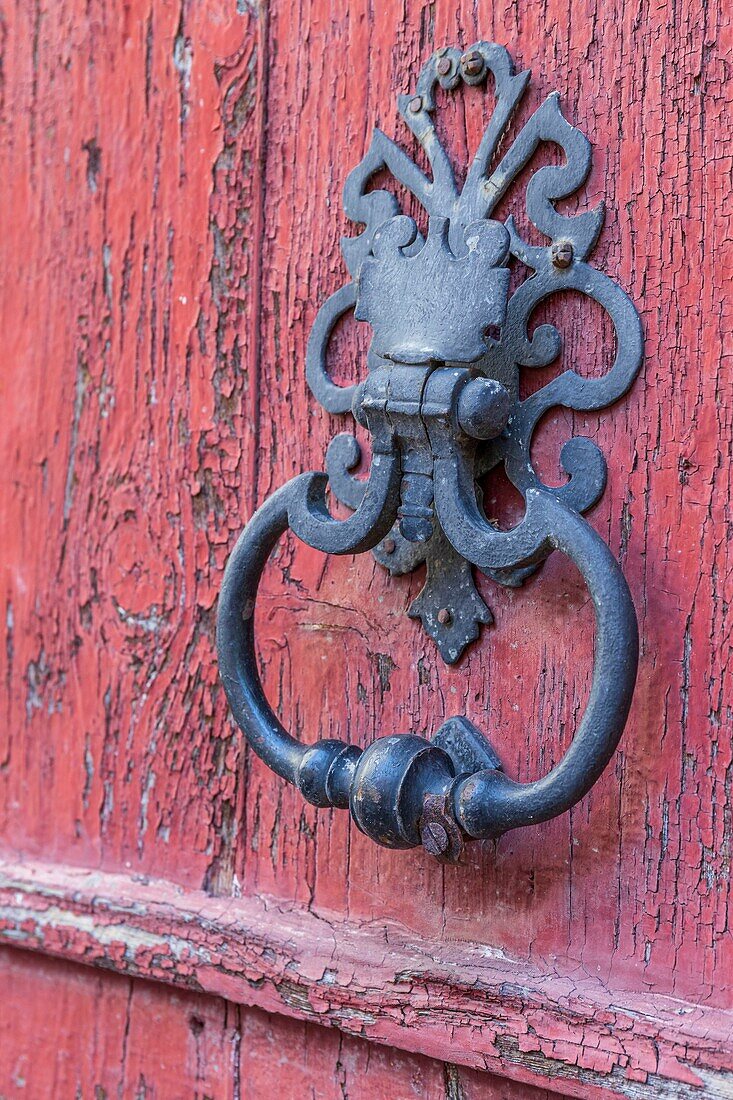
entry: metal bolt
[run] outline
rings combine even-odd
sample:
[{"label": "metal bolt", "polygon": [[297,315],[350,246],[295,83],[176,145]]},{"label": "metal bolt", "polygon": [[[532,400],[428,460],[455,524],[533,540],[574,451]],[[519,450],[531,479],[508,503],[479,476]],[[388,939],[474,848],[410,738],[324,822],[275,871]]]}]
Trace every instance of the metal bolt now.
[{"label": "metal bolt", "polygon": [[422,96],[415,96],[409,101],[408,108],[411,113],[416,114],[420,112],[423,105]]},{"label": "metal bolt", "polygon": [[464,76],[473,77],[480,75],[484,67],[484,60],[482,54],[476,50],[471,50],[462,57],[461,62],[462,69]]},{"label": "metal bolt", "polygon": [[572,244],[568,241],[561,241],[553,244],[551,248],[551,258],[553,265],[560,269],[565,269],[569,267],[573,261],[574,252]]},{"label": "metal bolt", "polygon": [[441,856],[447,851],[449,844],[449,838],[446,830],[439,822],[429,822],[423,828],[421,834],[421,838],[423,846],[428,853],[434,856]]},{"label": "metal bolt", "polygon": [[389,537],[384,540],[382,544],[382,548],[385,554],[390,555],[394,553],[396,548],[396,544],[394,538]]},{"label": "metal bolt", "polygon": [[452,67],[452,63],[449,57],[441,57],[437,64],[437,71],[439,75],[444,76],[448,75],[450,72]]},{"label": "metal bolt", "polygon": [[447,608],[442,608],[438,611],[437,618],[438,622],[442,625],[446,626],[450,624],[452,620],[452,615],[451,611]]}]

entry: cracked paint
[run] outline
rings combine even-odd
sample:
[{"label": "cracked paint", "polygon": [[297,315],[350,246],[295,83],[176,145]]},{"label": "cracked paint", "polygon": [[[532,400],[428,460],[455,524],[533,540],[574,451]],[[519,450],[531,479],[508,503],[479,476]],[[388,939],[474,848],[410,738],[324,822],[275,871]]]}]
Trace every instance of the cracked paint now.
[{"label": "cracked paint", "polygon": [[[730,618],[733,403],[723,288],[730,250],[730,15],[719,1],[684,0],[664,10],[626,3],[381,3],[259,4],[243,0],[31,3],[7,6],[0,18],[0,144],[7,200],[0,207],[4,318],[1,540],[5,643],[0,649],[3,719],[0,725],[0,846],[15,866],[58,862],[60,883],[51,903],[20,874],[21,902],[3,900],[5,941],[126,972],[107,1002],[128,1067],[119,1089],[139,1087],[134,1038],[160,980],[191,1055],[187,1081],[206,1079],[208,1019],[233,1058],[225,1074],[234,1095],[246,1088],[248,1046],[271,1049],[246,1009],[299,1015],[298,1049],[329,1050],[317,1064],[359,1096],[346,1054],[367,1039],[436,1060],[424,1094],[457,1099],[534,1087],[579,1097],[729,1095],[733,950],[730,924],[733,773]],[[535,446],[538,470],[552,482],[561,444],[572,431],[595,438],[609,458],[609,489],[590,519],[620,558],[639,612],[643,651],[635,703],[619,754],[591,794],[567,816],[472,849],[464,867],[439,867],[422,855],[378,850],[338,812],[317,812],[251,757],[228,716],[214,661],[215,602],[228,552],[257,503],[295,473],[322,466],[328,440],[352,425],[315,407],[304,380],[305,343],[319,304],[342,283],[340,188],[377,126],[404,142],[394,102],[435,46],[481,38],[501,41],[533,76],[525,112],[557,89],[566,115],[594,141],[594,169],[579,206],[607,201],[607,221],[594,258],[639,304],[648,343],[645,372],[626,401],[599,417],[556,411],[541,427]],[[569,564],[554,559],[520,591],[480,583],[497,623],[455,668],[446,668],[407,612],[423,578],[389,579],[369,558],[330,560],[285,539],[270,561],[256,620],[265,685],[285,724],[306,740],[332,736],[363,744],[384,733],[430,733],[459,712],[489,732],[509,775],[533,779],[562,756],[585,704],[593,662],[587,594]],[[556,323],[565,337],[564,361],[522,380],[527,393],[568,364],[589,375],[609,368],[613,334],[599,310],[568,295],[538,309],[535,321]],[[183,894],[161,911],[146,894],[133,908],[74,900],[73,865],[140,884],[147,876]],[[449,149],[459,163],[476,144],[492,98],[472,89],[446,104]],[[329,365],[341,382],[354,380],[366,353],[364,332],[346,319],[334,336]],[[261,947],[247,957],[224,918],[242,904]],[[516,513],[516,500],[500,480],[487,486],[488,513],[502,523]],[[76,982],[82,1000],[106,978],[64,969],[70,1017]],[[530,167],[504,202],[520,224]],[[417,1064],[395,1051],[396,1080],[409,1082]],[[205,1029],[188,1027],[189,996]],[[486,1070],[520,1083],[489,1085]],[[211,900],[214,924],[195,916]],[[480,1089],[464,1062],[485,1074]]]}]

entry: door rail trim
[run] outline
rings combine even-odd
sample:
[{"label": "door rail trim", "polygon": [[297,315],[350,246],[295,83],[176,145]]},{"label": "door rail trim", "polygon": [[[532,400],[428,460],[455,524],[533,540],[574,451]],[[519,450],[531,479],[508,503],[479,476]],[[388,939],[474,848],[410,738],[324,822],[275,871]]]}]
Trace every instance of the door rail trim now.
[{"label": "door rail trim", "polygon": [[672,1098],[710,1096],[733,1097],[733,1012],[691,1004],[672,997],[621,991],[583,973],[564,974],[531,966],[481,944],[425,939],[394,922],[351,922],[334,913],[318,912],[267,896],[221,898],[142,875],[118,874],[62,865],[0,860],[0,943],[221,997],[233,1002],[337,1028],[344,1032],[446,1061],[471,1066],[573,1097],[605,1096]]}]

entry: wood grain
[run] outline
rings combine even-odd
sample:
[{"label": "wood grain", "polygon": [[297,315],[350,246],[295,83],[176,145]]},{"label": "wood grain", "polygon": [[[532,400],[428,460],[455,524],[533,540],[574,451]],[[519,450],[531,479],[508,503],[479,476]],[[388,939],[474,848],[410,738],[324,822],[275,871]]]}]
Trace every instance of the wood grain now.
[{"label": "wood grain", "polygon": [[[313,914],[338,913],[355,927],[392,920],[438,947],[445,966],[463,946],[482,945],[529,966],[725,1012],[731,1008],[733,941],[730,931],[732,743],[730,489],[733,403],[726,276],[730,266],[730,11],[720,0],[681,0],[662,8],[613,0],[463,2],[174,0],[35,0],[3,6],[1,17],[0,145],[5,201],[0,209],[3,332],[0,530],[5,641],[1,654],[0,846],[12,860],[44,860],[160,879],[220,897],[269,895]],[[559,445],[572,429],[593,436],[610,459],[609,488],[591,520],[620,557],[639,611],[643,653],[635,705],[621,751],[590,797],[560,820],[474,848],[467,867],[441,868],[422,855],[380,851],[350,827],[345,813],[315,812],[249,755],[227,714],[213,654],[214,607],[226,556],[256,503],[294,473],[321,466],[328,439],[350,423],[317,410],[304,385],[304,343],[319,304],[342,283],[340,189],[377,123],[404,142],[394,103],[434,47],[480,38],[502,42],[534,78],[520,121],[552,91],[595,144],[594,170],[579,205],[606,198],[609,216],[593,260],[630,292],[642,314],[648,348],[644,374],[627,401],[598,417],[551,416],[535,447],[541,469],[555,470]],[[481,584],[497,625],[456,669],[443,668],[432,644],[404,614],[421,579],[389,580],[370,558],[331,560],[286,541],[271,563],[258,623],[267,689],[285,721],[306,740],[337,735],[362,743],[388,731],[432,733],[446,716],[462,712],[489,730],[510,774],[526,779],[544,772],[568,744],[587,694],[592,658],[586,593],[567,563],[555,559],[520,592]],[[596,313],[569,297],[544,311],[566,334],[565,360],[583,373],[606,369],[611,333]],[[492,101],[474,90],[446,105],[455,158],[474,146]],[[364,337],[347,322],[334,344],[334,371],[343,381],[363,370]],[[504,490],[489,487],[498,511],[510,509]],[[508,198],[520,218],[524,181]]]}]

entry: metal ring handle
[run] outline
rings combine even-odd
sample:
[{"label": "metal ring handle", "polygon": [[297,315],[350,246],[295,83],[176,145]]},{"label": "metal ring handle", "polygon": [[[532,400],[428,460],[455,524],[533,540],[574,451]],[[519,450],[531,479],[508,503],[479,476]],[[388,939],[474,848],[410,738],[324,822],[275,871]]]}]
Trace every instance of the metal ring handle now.
[{"label": "metal ring handle", "polygon": [[[301,744],[284,729],[266,699],[258,673],[255,648],[254,611],[260,577],[274,544],[292,524],[314,475],[302,475],[283,486],[256,513],[240,537],[226,567],[218,611],[217,639],[220,673],[232,712],[252,748],[274,772],[298,787],[308,801],[318,806],[349,807],[359,828],[385,847],[408,848],[426,841],[426,809],[442,806],[437,823],[444,842],[438,856],[457,858],[463,838],[497,837],[511,829],[540,822],[562,813],[583,797],[602,773],[618,744],[630,707],[638,659],[638,637],[636,617],[626,581],[610,550],[587,522],[546,492],[534,491],[527,496],[527,513],[520,527],[533,532],[535,545],[560,549],[579,567],[593,601],[596,619],[596,656],[590,699],[581,724],[563,760],[542,779],[524,784],[508,779],[480,734],[468,723],[439,731],[432,742],[414,735],[382,736],[364,750],[337,740],[321,740],[312,745]],[[384,523],[361,539],[359,549],[366,549],[380,538]],[[470,555],[481,564],[481,545]]]}]

